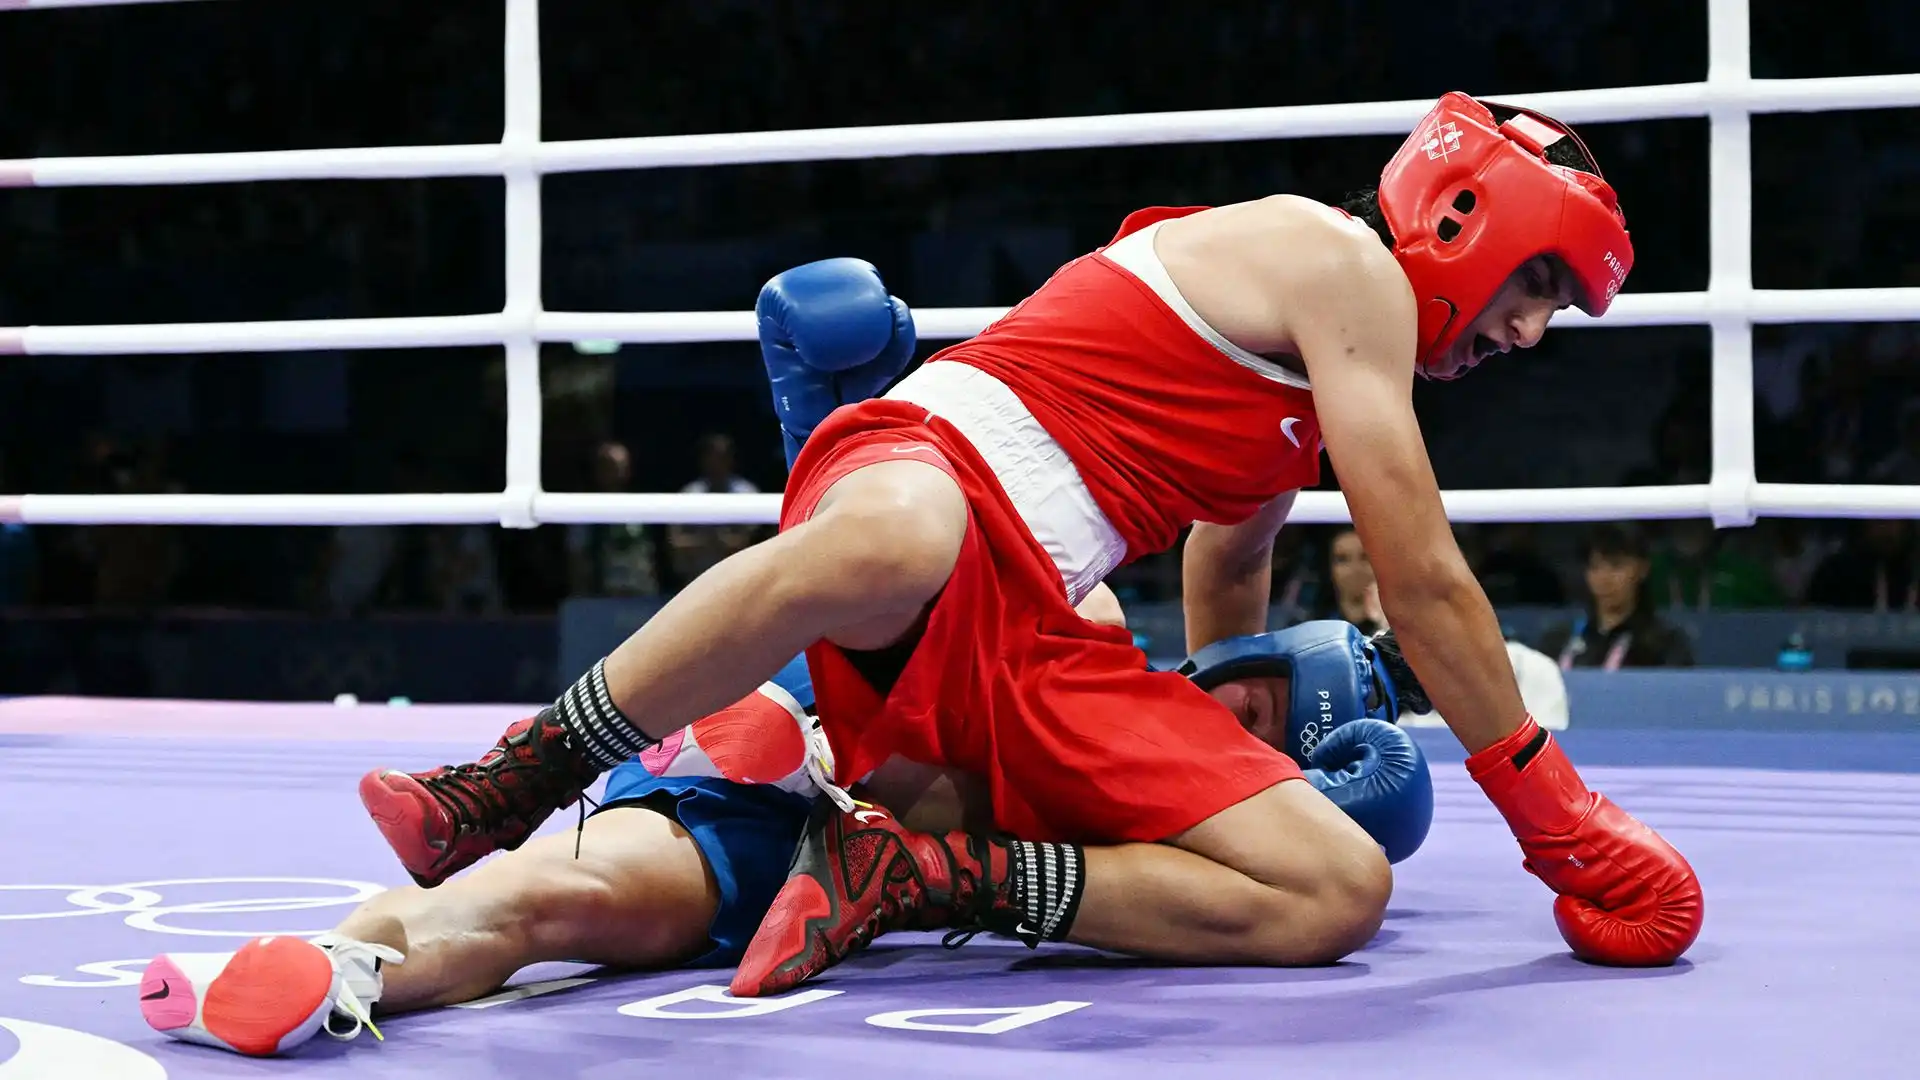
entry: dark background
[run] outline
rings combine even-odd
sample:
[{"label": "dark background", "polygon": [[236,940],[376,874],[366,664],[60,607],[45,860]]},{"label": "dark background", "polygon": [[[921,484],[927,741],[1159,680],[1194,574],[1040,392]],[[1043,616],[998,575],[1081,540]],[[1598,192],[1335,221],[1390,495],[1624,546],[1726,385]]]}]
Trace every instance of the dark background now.
[{"label": "dark background", "polygon": [[[559,139],[1338,102],[1685,82],[1705,77],[1705,7],[1645,0],[1556,5],[1456,0],[1171,3],[877,4],[832,0],[638,4],[567,0],[543,12],[544,138]],[[581,530],[409,529],[14,528],[0,536],[0,691],[313,695],[344,681],[311,654],[399,631],[420,644],[371,685],[438,686],[469,656],[542,656],[515,685],[497,683],[501,662],[473,662],[476,696],[545,692],[557,611],[571,596],[668,594],[698,568],[663,529],[631,530],[649,573],[615,580],[589,558],[608,538]],[[869,258],[914,307],[1012,304],[1143,204],[1219,203],[1285,190],[1331,201],[1371,182],[1398,139],[1368,137],[564,175],[546,181],[545,300],[550,310],[745,310],[764,279],[795,262],[840,254]],[[503,5],[274,0],[0,14],[0,158],[486,142],[501,136]],[[496,348],[171,357],[10,357],[0,360],[0,491],[365,492],[498,489],[505,417]],[[0,190],[0,325],[399,316],[493,311],[503,303],[502,182],[488,179]],[[1417,399],[1443,485],[1454,488],[1699,482],[1708,470],[1708,333],[1690,326],[1569,333]],[[767,492],[785,475],[756,350],[737,344],[627,347],[611,358],[546,348],[545,485],[552,490],[677,490],[700,475],[703,437],[731,440],[731,473]],[[1758,117],[1754,123],[1755,284],[1764,289],[1920,285],[1920,109]],[[1762,480],[1920,483],[1920,339],[1913,324],[1762,328],[1755,374]],[[1701,290],[1709,274],[1706,121],[1597,124],[1583,130],[1630,213],[1639,260],[1628,291]],[[1908,3],[1754,0],[1753,72],[1761,78],[1920,71],[1920,11]],[[1857,524],[1772,522],[1719,535],[1715,556],[1754,580],[1710,607],[1804,607],[1815,569],[1858,552]],[[1523,563],[1562,594],[1495,597],[1511,604],[1578,602],[1578,528],[1461,529],[1476,565]],[[1306,611],[1322,582],[1326,530],[1302,529],[1283,543],[1275,578]],[[1114,582],[1134,604],[1177,601],[1177,554],[1131,566]],[[1901,586],[1848,608],[1912,611],[1912,589]],[[1888,565],[1912,583],[1912,537],[1903,522]],[[617,445],[631,464],[625,477],[594,473]],[[272,666],[318,670],[308,682],[260,676]],[[238,641],[283,642],[253,657]]]}]

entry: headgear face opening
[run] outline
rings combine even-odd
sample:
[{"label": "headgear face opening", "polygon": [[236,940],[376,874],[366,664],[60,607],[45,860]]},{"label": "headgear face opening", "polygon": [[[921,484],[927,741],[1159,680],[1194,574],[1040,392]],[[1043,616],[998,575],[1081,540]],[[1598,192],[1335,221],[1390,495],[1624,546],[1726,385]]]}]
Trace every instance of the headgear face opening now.
[{"label": "headgear face opening", "polygon": [[1386,166],[1378,190],[1378,204],[1395,242],[1395,256],[1411,282],[1419,308],[1419,368],[1445,355],[1516,270],[1537,255],[1555,255],[1567,266],[1576,285],[1576,305],[1594,317],[1605,313],[1633,266],[1633,248],[1614,190],[1596,173],[1586,173],[1548,163],[1544,149],[1565,137],[1586,148],[1564,124],[1525,109],[1499,124],[1488,107],[1461,92],[1443,95]]}]

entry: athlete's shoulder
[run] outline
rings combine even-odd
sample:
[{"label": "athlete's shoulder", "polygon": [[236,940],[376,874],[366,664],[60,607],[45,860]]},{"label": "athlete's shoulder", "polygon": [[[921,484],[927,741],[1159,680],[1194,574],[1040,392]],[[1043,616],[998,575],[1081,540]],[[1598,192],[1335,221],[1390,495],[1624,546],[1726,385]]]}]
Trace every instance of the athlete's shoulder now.
[{"label": "athlete's shoulder", "polygon": [[1337,209],[1301,196],[1277,195],[1210,209],[1168,222],[1162,235],[1172,246],[1205,253],[1209,261],[1231,263],[1238,272],[1252,272],[1277,287],[1295,280],[1347,288],[1346,278],[1406,281],[1389,249],[1369,226]]},{"label": "athlete's shoulder", "polygon": [[1415,304],[1411,285],[1389,247],[1368,224],[1326,205],[1296,196],[1277,196],[1247,204],[1250,210],[1247,238],[1251,264],[1277,301],[1296,311],[1365,311],[1386,319],[1402,312],[1411,318]]},{"label": "athlete's shoulder", "polygon": [[1126,237],[1155,224],[1210,211],[1212,207],[1202,206],[1188,206],[1180,207],[1154,206],[1135,211],[1124,219],[1108,246],[1115,244]]},{"label": "athlete's shoulder", "polygon": [[1262,234],[1263,239],[1283,242],[1265,245],[1277,262],[1297,274],[1317,276],[1330,271],[1346,271],[1368,275],[1391,269],[1394,277],[1404,278],[1389,248],[1367,224],[1325,204],[1297,196],[1274,196],[1248,204],[1250,230]]}]

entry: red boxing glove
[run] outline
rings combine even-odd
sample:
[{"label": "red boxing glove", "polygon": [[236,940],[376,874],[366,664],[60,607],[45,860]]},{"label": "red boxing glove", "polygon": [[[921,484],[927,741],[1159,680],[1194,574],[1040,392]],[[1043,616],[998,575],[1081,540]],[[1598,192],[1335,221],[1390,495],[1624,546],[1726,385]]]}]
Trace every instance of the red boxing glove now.
[{"label": "red boxing glove", "polygon": [[1575,955],[1590,962],[1622,966],[1656,966],[1674,963],[1693,944],[1703,924],[1704,902],[1698,879],[1687,861],[1658,834],[1585,785],[1557,742],[1529,717],[1516,732],[1467,759],[1468,771],[1507,821],[1526,857],[1523,865],[1558,894],[1554,907],[1558,928]]}]

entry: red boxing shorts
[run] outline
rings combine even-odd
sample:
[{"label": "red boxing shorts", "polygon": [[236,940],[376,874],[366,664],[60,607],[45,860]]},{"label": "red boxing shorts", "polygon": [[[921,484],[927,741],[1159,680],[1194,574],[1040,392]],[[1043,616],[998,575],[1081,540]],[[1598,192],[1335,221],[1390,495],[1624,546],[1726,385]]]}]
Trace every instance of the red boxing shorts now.
[{"label": "red boxing shorts", "polygon": [[989,466],[955,428],[916,404],[878,398],[838,409],[812,434],[795,464],[783,502],[782,531],[807,520],[832,484],[863,467],[907,455],[947,471],[965,494],[971,519],[954,570],[895,684],[882,695],[832,643],[820,642],[806,651],[824,729],[834,749],[841,784],[866,775],[893,755],[977,774],[989,784],[997,827],[1025,840],[1099,843],[1163,841],[1278,783],[1303,776],[1292,760],[1248,734],[1229,710],[1178,674],[1152,671],[1127,630],[1089,623],[1074,611],[1056,567],[1017,513]]}]

